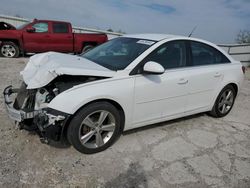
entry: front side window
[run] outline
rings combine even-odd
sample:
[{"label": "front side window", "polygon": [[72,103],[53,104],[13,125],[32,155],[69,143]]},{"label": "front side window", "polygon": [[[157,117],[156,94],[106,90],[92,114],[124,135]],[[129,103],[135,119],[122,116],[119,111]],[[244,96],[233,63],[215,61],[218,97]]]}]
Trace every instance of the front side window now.
[{"label": "front side window", "polygon": [[69,32],[68,29],[68,24],[66,23],[54,23],[52,24],[53,30],[53,32],[56,33],[68,33]]},{"label": "front side window", "polygon": [[192,63],[194,66],[201,65],[218,64],[222,63],[226,63],[230,62],[227,57],[224,56],[221,52],[214,48],[203,43],[192,41],[191,43],[192,59]]},{"label": "front side window", "polygon": [[159,47],[155,50],[147,57],[146,56],[145,62],[152,61],[156,62],[160,64],[166,69],[182,67],[186,65],[186,52],[185,41],[170,41],[172,42],[168,42]]},{"label": "front side window", "polygon": [[35,32],[38,33],[44,33],[48,32],[48,23],[47,23],[40,22],[35,24],[31,27],[35,28]]},{"label": "front side window", "polygon": [[83,57],[96,63],[109,69],[117,71],[118,70],[122,70],[124,69],[133,61],[146,50],[155,43],[155,41],[139,39],[135,38],[120,37],[109,41],[87,52],[83,55]]}]

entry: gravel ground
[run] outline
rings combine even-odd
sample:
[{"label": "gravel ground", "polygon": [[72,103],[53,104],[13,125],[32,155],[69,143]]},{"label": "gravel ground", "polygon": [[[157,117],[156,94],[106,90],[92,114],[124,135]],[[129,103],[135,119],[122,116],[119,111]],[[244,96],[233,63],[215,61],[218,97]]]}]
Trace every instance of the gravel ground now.
[{"label": "gravel ground", "polygon": [[[239,95],[232,111],[226,118],[215,119],[204,114],[197,115],[130,131],[124,134],[112,147],[101,153],[90,155],[81,154],[71,147],[63,148],[42,144],[37,136],[24,131],[17,130],[5,113],[2,95],[0,100],[0,187],[118,187],[146,187],[150,188],[167,187],[242,187],[250,187],[250,71],[246,76],[244,86]],[[28,59],[23,58],[15,59],[6,59],[0,58],[0,90],[11,84],[17,86],[20,82],[19,71],[23,69]]]}]

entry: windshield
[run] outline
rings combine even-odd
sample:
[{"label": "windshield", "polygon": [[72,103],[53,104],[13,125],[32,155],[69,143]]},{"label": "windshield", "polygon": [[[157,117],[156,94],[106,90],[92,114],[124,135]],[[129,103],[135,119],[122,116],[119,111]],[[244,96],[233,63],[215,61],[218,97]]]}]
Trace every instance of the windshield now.
[{"label": "windshield", "polygon": [[24,24],[23,24],[17,27],[17,30],[21,30],[29,24],[30,23],[26,23]]},{"label": "windshield", "polygon": [[89,51],[83,55],[83,57],[96,63],[109,69],[117,71],[118,70],[122,70],[128,66],[135,59],[152,45],[156,42],[154,41],[141,39],[131,38],[119,37],[121,38],[116,38],[105,43]]}]

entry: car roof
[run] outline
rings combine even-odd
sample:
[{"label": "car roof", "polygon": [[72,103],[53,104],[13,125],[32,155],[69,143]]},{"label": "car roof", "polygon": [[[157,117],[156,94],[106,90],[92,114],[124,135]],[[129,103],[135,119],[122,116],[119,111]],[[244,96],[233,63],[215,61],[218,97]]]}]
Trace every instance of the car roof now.
[{"label": "car roof", "polygon": [[201,42],[214,47],[218,49],[219,47],[216,45],[208,41],[201,39],[197,38],[189,37],[178,35],[162,34],[129,34],[121,36],[122,37],[134,38],[147,40],[158,41],[156,42],[166,39],[172,39],[185,40],[189,40],[194,41]]},{"label": "car roof", "polygon": [[124,37],[135,38],[148,40],[159,41],[164,39],[168,39],[178,37],[182,37],[177,35],[161,34],[129,34],[121,36]]},{"label": "car roof", "polygon": [[215,44],[208,41],[202,39],[178,35],[162,34],[127,34],[120,37],[122,37],[135,38],[145,40],[150,40],[160,42],[158,41],[167,40],[186,40],[200,42],[210,46],[218,50],[223,54],[232,62],[235,60],[225,51],[221,48]]}]

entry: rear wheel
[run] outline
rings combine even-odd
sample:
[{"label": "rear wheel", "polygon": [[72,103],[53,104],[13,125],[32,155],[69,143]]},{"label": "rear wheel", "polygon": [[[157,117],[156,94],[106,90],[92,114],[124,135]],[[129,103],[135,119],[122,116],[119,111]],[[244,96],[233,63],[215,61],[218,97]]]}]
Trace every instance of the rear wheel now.
[{"label": "rear wheel", "polygon": [[77,150],[82,153],[90,154],[102,151],[111,146],[120,135],[120,131],[121,119],[118,110],[111,104],[107,102],[97,102],[89,105],[83,108],[79,111],[77,113],[73,118],[70,124],[67,132],[67,136],[69,141],[73,146]]},{"label": "rear wheel", "polygon": [[95,47],[92,45],[87,45],[83,47],[81,54],[82,55],[93,48]]},{"label": "rear wheel", "polygon": [[0,51],[0,56],[5,57],[11,58],[15,58],[18,57],[20,52],[19,53],[19,49],[18,47],[15,43],[11,42],[4,42],[1,44]]},{"label": "rear wheel", "polygon": [[223,117],[227,115],[231,110],[234,104],[235,99],[236,95],[236,92],[232,85],[228,85],[222,90],[218,96],[211,112],[210,113],[212,116],[217,117]]}]

